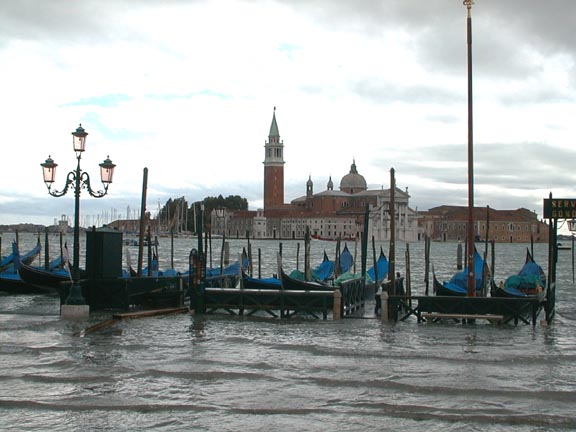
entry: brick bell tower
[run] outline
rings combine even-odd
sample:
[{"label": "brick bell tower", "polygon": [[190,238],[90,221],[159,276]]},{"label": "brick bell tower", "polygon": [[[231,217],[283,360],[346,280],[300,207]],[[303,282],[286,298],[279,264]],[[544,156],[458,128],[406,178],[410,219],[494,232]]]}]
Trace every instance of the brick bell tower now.
[{"label": "brick bell tower", "polygon": [[265,144],[264,177],[264,210],[281,207],[284,203],[284,178],[283,141],[280,141],[280,137],[275,115],[276,108],[274,107],[273,117],[270,129],[268,140]]}]

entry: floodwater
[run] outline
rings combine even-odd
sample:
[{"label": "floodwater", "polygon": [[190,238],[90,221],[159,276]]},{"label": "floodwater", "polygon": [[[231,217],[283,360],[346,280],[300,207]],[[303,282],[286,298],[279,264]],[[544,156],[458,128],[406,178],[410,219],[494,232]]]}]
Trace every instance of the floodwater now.
[{"label": "floodwater", "polygon": [[[0,430],[48,430],[269,431],[362,431],[385,430],[465,431],[576,431],[576,304],[570,251],[560,251],[558,270],[557,315],[551,326],[432,323],[417,323],[414,317],[402,323],[380,322],[368,306],[363,319],[326,320],[300,319],[283,320],[270,318],[217,315],[196,316],[187,314],[123,321],[114,326],[78,337],[80,330],[108,318],[105,313],[94,313],[87,322],[60,320],[58,298],[40,295],[0,296]],[[496,245],[496,280],[518,271],[524,260],[527,245]],[[456,270],[456,243],[433,243],[430,251],[437,276],[447,280]],[[423,243],[410,243],[409,248],[413,293],[424,294]],[[275,272],[278,241],[252,242],[253,256],[261,251],[263,278]],[[186,270],[189,250],[196,246],[194,239],[174,239],[174,267]],[[284,268],[296,268],[297,241],[283,241]],[[312,243],[312,263],[319,262],[324,251],[333,256],[336,243],[318,242]],[[405,274],[407,244],[398,243],[396,253],[398,270]],[[165,267],[170,261],[170,239],[160,238],[160,257]],[[534,246],[534,256],[547,271],[547,244]],[[231,257],[240,252],[246,240],[229,240]],[[219,265],[221,240],[213,240],[213,266]],[[3,235],[3,251],[7,251],[9,236]],[[303,246],[297,264],[303,269]],[[34,239],[21,237],[21,245]],[[347,244],[354,254],[354,243]]]}]

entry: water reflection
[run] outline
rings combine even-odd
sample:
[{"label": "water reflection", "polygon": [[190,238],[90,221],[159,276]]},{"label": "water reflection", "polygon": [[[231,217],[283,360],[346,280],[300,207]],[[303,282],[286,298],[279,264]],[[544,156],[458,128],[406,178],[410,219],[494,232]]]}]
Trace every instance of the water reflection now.
[{"label": "water reflection", "polygon": [[477,344],[477,337],[476,333],[474,333],[466,335],[465,340],[465,344],[463,348],[464,352],[467,353],[478,353],[476,346]]},{"label": "water reflection", "polygon": [[189,327],[189,331],[194,343],[198,341],[196,340],[201,340],[205,338],[206,332],[205,334],[206,326],[206,317],[198,315],[192,315],[191,318],[192,323]]}]

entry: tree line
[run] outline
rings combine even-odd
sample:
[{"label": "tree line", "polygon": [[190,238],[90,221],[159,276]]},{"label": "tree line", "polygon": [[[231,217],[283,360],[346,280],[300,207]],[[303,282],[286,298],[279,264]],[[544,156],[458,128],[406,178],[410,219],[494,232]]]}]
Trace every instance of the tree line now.
[{"label": "tree line", "polygon": [[210,216],[213,209],[222,208],[233,210],[248,210],[248,200],[238,195],[230,195],[226,197],[219,195],[216,197],[206,197],[201,201],[197,201],[189,204],[184,197],[169,199],[160,210],[157,218],[161,227],[167,230],[196,232],[197,219],[203,204],[203,226],[210,226]]}]

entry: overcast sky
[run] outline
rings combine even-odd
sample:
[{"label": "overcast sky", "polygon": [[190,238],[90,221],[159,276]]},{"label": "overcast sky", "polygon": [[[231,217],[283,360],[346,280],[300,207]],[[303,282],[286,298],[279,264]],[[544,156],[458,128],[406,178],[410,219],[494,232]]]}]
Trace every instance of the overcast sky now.
[{"label": "overcast sky", "polygon": [[[42,181],[40,165],[49,155],[59,164],[55,188],[62,189],[67,172],[76,168],[70,133],[81,123],[89,134],[81,167],[91,175],[93,186],[100,188],[98,164],[108,156],[118,165],[108,196],[97,200],[83,193],[81,215],[126,217],[128,206],[134,212],[140,208],[143,168],[149,168],[147,206],[152,213],[169,198],[184,196],[190,202],[221,194],[246,196],[252,210],[262,206],[264,150],[274,107],[284,148],[286,202],[305,194],[305,182],[311,175],[315,193],[324,190],[330,175],[336,188],[354,160],[371,188],[389,188],[390,169],[395,167],[397,187],[409,190],[411,207],[422,210],[442,204],[467,205],[467,121],[466,10],[461,0],[272,0],[268,1],[150,0],[21,0],[0,2],[0,89],[2,160],[0,198],[0,224],[24,222],[50,224],[62,214],[73,216],[73,196],[50,198]],[[576,197],[576,77],[575,0],[477,0],[473,12],[475,205],[503,209],[528,208],[542,215],[542,201],[551,191],[555,197]]]}]

